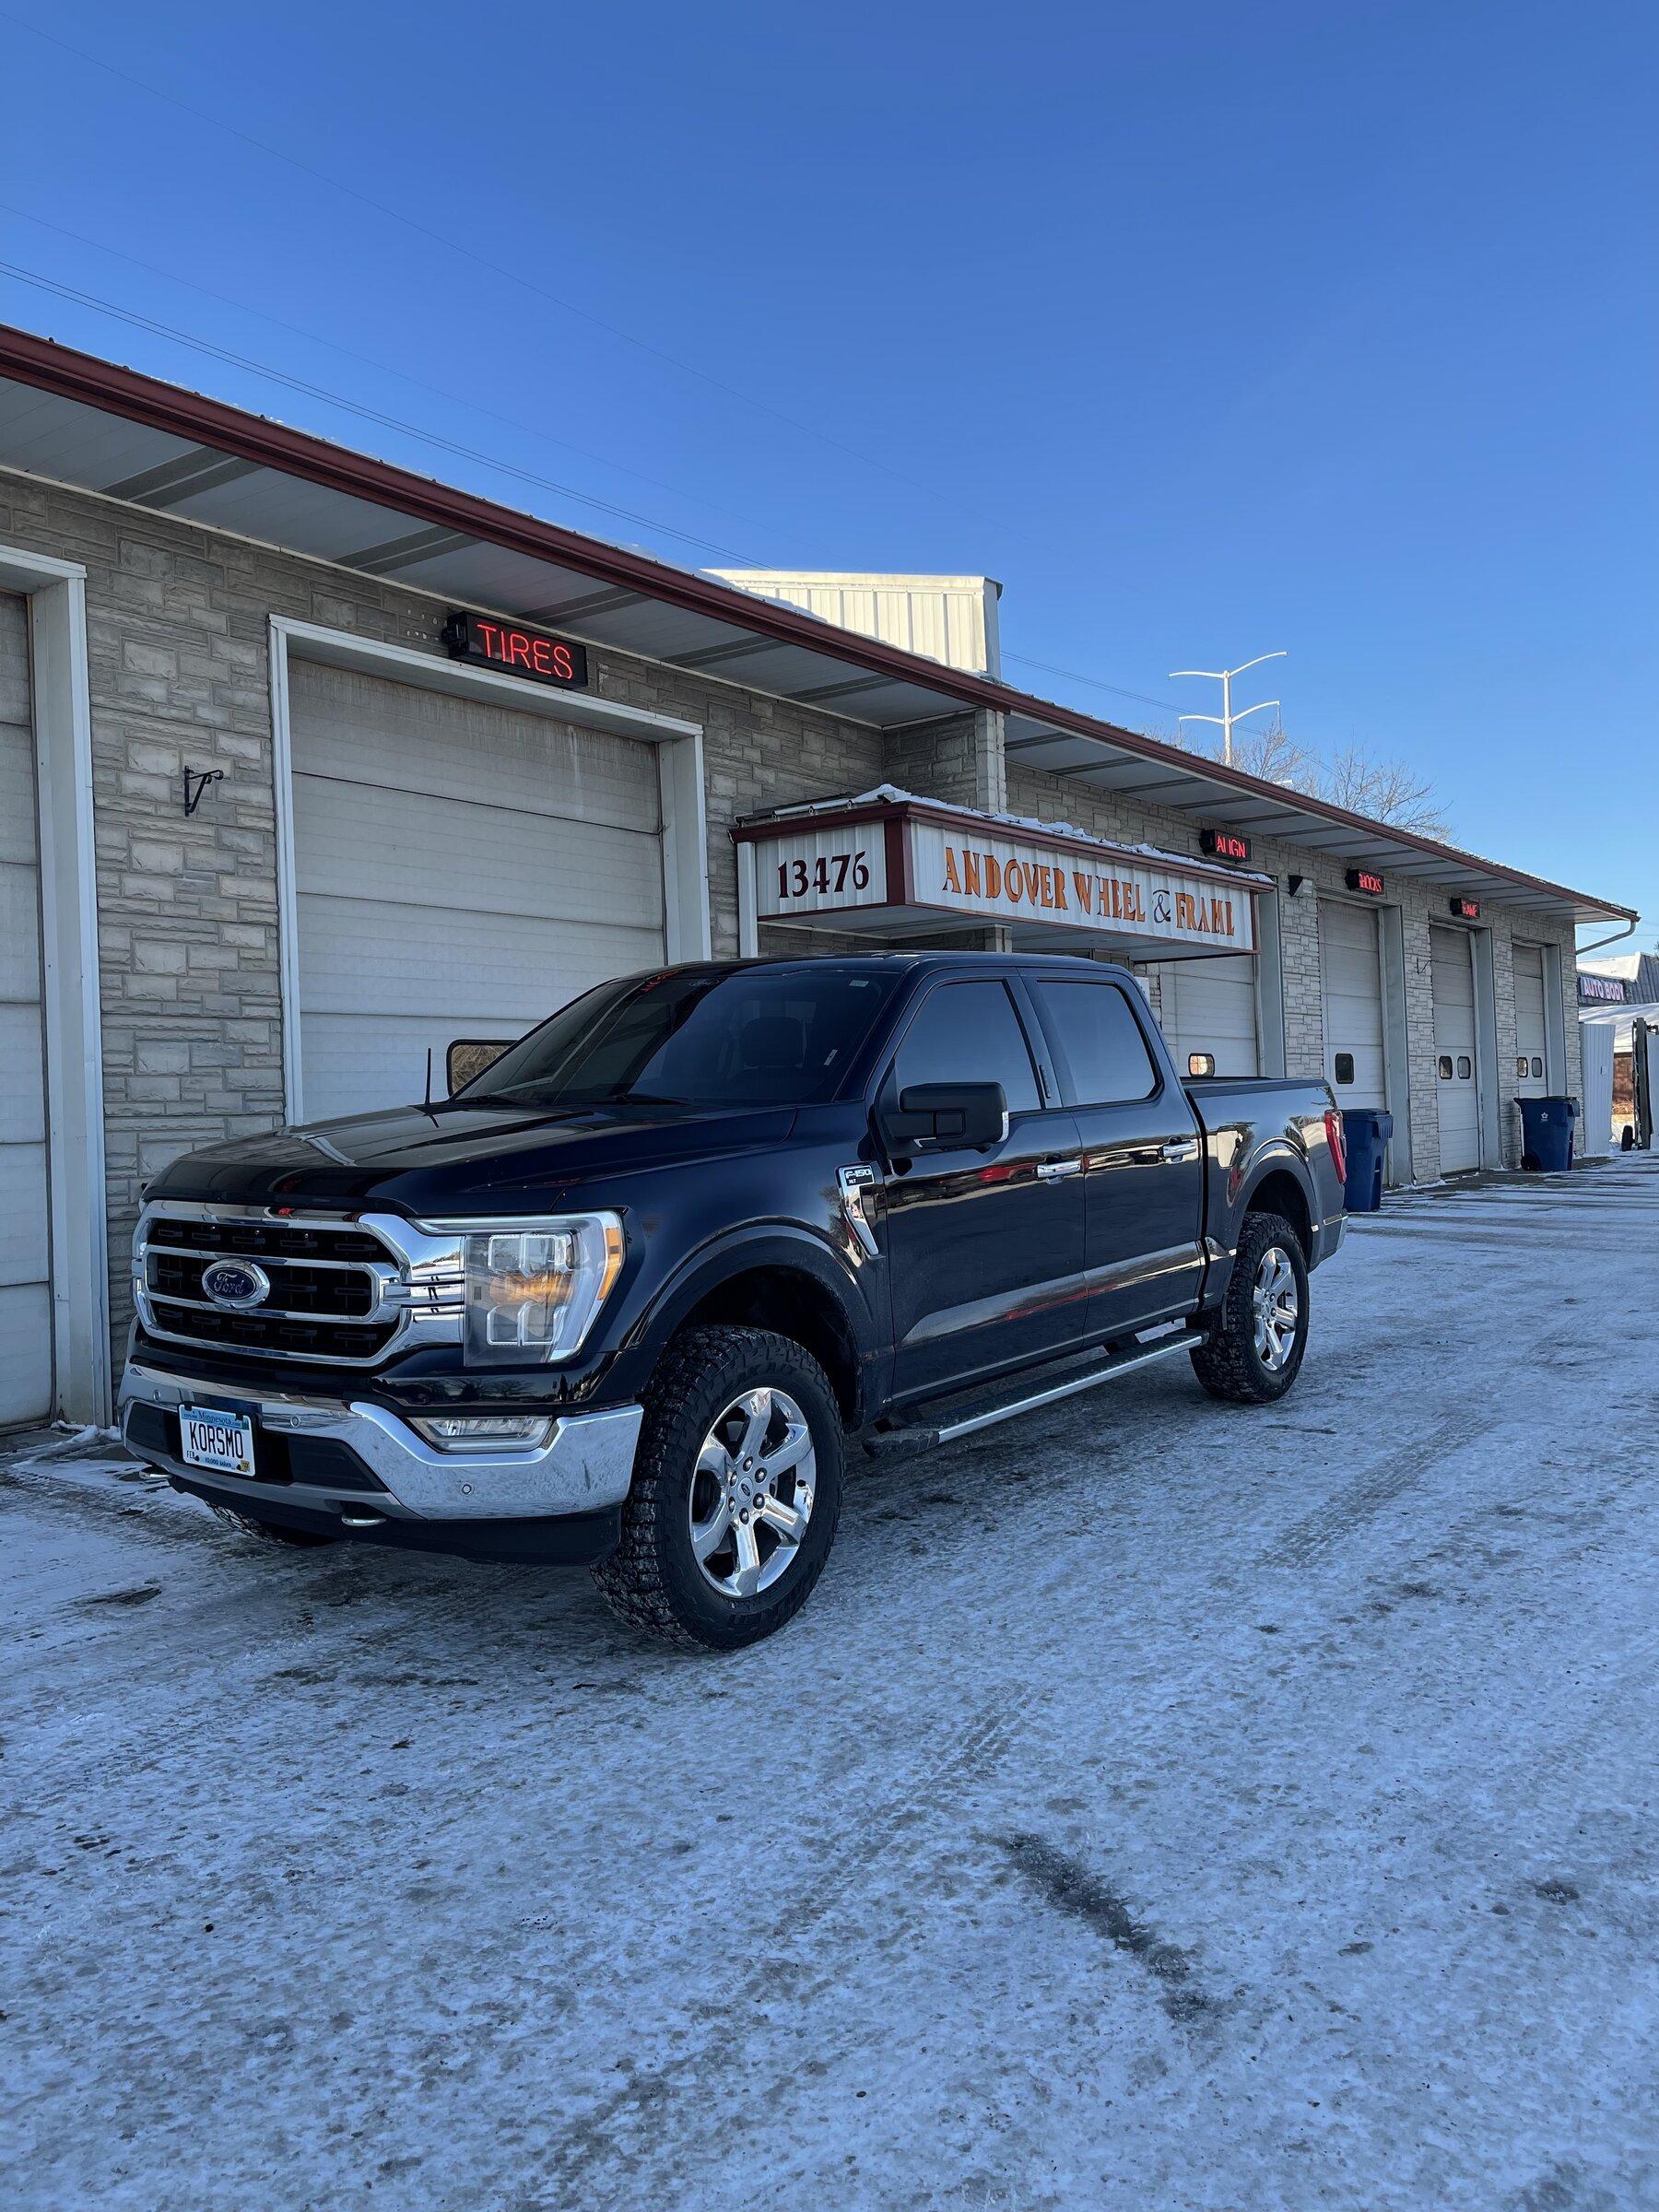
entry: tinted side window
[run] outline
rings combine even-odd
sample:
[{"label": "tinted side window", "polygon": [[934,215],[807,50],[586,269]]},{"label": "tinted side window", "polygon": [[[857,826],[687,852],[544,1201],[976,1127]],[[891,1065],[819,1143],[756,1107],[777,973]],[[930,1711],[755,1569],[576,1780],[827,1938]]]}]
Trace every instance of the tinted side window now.
[{"label": "tinted side window", "polygon": [[1145,1100],[1158,1088],[1159,1074],[1129,1006],[1122,991],[1109,982],[1041,982],[1035,987],[1041,1005],[1055,1031],[1071,1070],[1077,1104],[1096,1104]]},{"label": "tinted side window", "polygon": [[904,1038],[895,1063],[898,1090],[923,1084],[995,1081],[1002,1084],[1010,1114],[1039,1109],[1040,1101],[1036,1077],[1022,1029],[1007,989],[1000,981],[984,981],[938,985],[927,996]]}]

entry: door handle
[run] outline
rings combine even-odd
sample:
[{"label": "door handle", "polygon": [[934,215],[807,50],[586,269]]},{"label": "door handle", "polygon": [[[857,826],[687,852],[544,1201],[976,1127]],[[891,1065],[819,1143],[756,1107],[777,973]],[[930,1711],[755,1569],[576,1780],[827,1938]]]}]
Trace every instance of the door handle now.
[{"label": "door handle", "polygon": [[1040,1180],[1055,1181],[1081,1173],[1083,1164],[1080,1157],[1064,1160],[1038,1162],[1035,1173]]},{"label": "door handle", "polygon": [[1198,1159],[1200,1152],[1199,1141],[1195,1138],[1188,1138],[1164,1143],[1160,1148],[1160,1158],[1165,1163],[1173,1164],[1188,1163]]}]

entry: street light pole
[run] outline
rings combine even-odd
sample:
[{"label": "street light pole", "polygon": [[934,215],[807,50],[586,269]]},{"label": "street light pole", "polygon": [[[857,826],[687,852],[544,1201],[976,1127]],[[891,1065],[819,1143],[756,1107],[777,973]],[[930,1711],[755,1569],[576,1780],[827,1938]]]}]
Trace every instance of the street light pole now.
[{"label": "street light pole", "polygon": [[1181,677],[1200,677],[1221,682],[1223,713],[1219,716],[1198,714],[1181,715],[1178,719],[1180,725],[1189,722],[1204,722],[1220,726],[1223,732],[1223,759],[1230,767],[1233,762],[1232,731],[1235,724],[1258,712],[1282,704],[1278,699],[1260,702],[1235,714],[1232,711],[1230,687],[1234,677],[1274,658],[1288,657],[1286,650],[1261,655],[1234,668],[1218,671],[1184,670],[1170,672],[1171,680]]}]

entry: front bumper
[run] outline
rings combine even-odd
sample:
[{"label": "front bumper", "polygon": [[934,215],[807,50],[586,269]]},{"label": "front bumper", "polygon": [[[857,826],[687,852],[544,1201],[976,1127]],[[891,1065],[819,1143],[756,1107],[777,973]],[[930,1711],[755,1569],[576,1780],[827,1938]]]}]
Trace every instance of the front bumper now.
[{"label": "front bumper", "polygon": [[[558,1417],[547,1441],[534,1449],[499,1453],[442,1452],[431,1446],[394,1412],[369,1401],[340,1402],[269,1390],[249,1393],[133,1363],[126,1368],[121,1389],[120,1427],[135,1452],[197,1491],[257,1513],[263,1502],[337,1517],[349,1528],[386,1520],[472,1524],[594,1515],[619,1506],[629,1488],[642,1411],[637,1403]],[[176,1423],[165,1422],[182,1405],[216,1406],[254,1417],[256,1466],[261,1437],[280,1441],[288,1480],[249,1479],[185,1464],[176,1452]],[[142,1415],[139,1408],[158,1408],[167,1430]],[[346,1448],[326,1453],[306,1450],[318,1443]]]}]

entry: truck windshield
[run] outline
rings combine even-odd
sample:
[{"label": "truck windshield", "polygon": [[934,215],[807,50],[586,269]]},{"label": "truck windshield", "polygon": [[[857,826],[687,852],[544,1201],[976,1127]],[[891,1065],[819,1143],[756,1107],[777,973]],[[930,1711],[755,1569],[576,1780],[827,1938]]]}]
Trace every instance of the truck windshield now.
[{"label": "truck windshield", "polygon": [[628,1101],[700,1106],[802,1105],[830,1100],[898,978],[830,969],[775,971],[741,969],[657,972],[603,984],[568,1006],[510,1049],[454,1096],[470,1103],[509,1099],[540,1106]]}]

